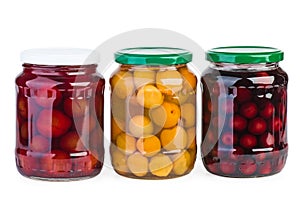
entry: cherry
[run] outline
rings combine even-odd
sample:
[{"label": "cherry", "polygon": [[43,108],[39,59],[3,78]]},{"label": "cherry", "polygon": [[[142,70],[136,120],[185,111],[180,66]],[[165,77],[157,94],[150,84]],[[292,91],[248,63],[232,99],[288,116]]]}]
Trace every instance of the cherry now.
[{"label": "cherry", "polygon": [[260,162],[265,160],[267,156],[266,152],[263,152],[259,153],[255,155],[255,160],[256,158],[257,162]]},{"label": "cherry", "polygon": [[212,173],[218,173],[218,168],[216,164],[214,163],[210,163],[212,164],[208,164],[206,165],[208,170]]},{"label": "cherry", "polygon": [[254,119],[253,119],[249,122],[248,129],[249,132],[255,135],[259,135],[264,133],[266,131],[267,125],[267,124],[264,119],[263,119],[259,117],[258,117]]},{"label": "cherry", "polygon": [[269,133],[264,133],[266,134],[261,135],[259,141],[261,147],[270,147],[274,146],[275,142],[274,136],[273,135]]},{"label": "cherry", "polygon": [[247,125],[247,120],[242,117],[241,116],[236,114],[237,115],[234,115],[232,123],[233,123],[233,129],[237,131],[244,131],[242,130],[246,129]]},{"label": "cherry", "polygon": [[254,118],[257,114],[258,111],[257,108],[256,104],[252,102],[248,102],[248,103],[243,104],[240,109],[240,114],[245,117],[249,119]]},{"label": "cherry", "polygon": [[40,153],[49,151],[51,148],[51,144],[49,140],[43,136],[39,135],[35,135],[37,136],[33,136],[30,141],[29,146],[31,151],[36,152],[40,152]]},{"label": "cherry", "polygon": [[28,102],[26,97],[18,97],[17,102],[17,108],[18,114],[19,114],[25,119],[27,119],[28,115]]},{"label": "cherry", "polygon": [[73,152],[80,151],[84,151],[85,149],[85,148],[82,142],[80,137],[76,131],[72,131],[67,133],[60,138],[60,148],[64,150],[64,151]]},{"label": "cherry", "polygon": [[45,109],[40,112],[40,113],[38,118],[36,122],[37,130],[43,135],[47,137],[55,137],[53,138],[59,137],[65,133],[70,128],[71,124],[71,120],[65,115],[59,111],[57,110],[49,110]]},{"label": "cherry", "polygon": [[248,89],[243,87],[239,87],[238,89],[237,87],[237,94],[235,98],[236,101],[240,103],[246,102],[251,100],[252,96],[251,91]]},{"label": "cherry", "polygon": [[45,171],[52,172],[54,173],[54,175],[58,173],[56,172],[69,172],[72,168],[72,163],[69,154],[63,151],[59,150],[52,150],[50,154],[48,154],[45,156],[41,157],[40,162],[41,169]]},{"label": "cherry", "polygon": [[233,144],[237,142],[237,136],[235,135],[231,132],[224,132],[226,133],[222,133],[221,138],[223,144],[229,146],[233,146]]},{"label": "cherry", "polygon": [[283,124],[282,120],[278,117],[274,117],[276,118],[272,118],[269,122],[269,129],[270,129],[274,132],[278,132],[282,130]]},{"label": "cherry", "polygon": [[235,167],[235,163],[234,163],[230,161],[221,161],[219,164],[220,169],[225,175],[229,175],[234,173],[236,169]]},{"label": "cherry", "polygon": [[239,169],[242,174],[249,176],[249,175],[253,175],[256,171],[257,168],[255,160],[251,159],[252,158],[248,158],[246,159],[241,161],[239,165]]},{"label": "cherry", "polygon": [[87,112],[88,114],[88,107],[89,109],[88,101],[85,99],[71,99],[69,98],[64,101],[64,110],[67,115],[71,117],[79,117],[85,115]]},{"label": "cherry", "polygon": [[260,108],[260,116],[266,119],[267,119],[274,115],[275,111],[275,108],[272,103],[268,101],[269,102],[264,103]]},{"label": "cherry", "polygon": [[26,140],[28,140],[28,129],[31,125],[31,123],[25,122],[23,122],[20,128],[20,135],[21,139]]},{"label": "cherry", "polygon": [[230,114],[234,112],[234,107],[233,100],[231,99],[224,99],[222,103],[221,102],[221,106],[223,113],[228,114]]},{"label": "cherry", "polygon": [[258,173],[262,175],[268,175],[272,172],[272,168],[273,168],[271,163],[272,162],[267,160],[265,161],[259,165],[258,169]]},{"label": "cherry", "polygon": [[257,145],[257,142],[256,137],[250,134],[247,134],[243,135],[240,139],[240,145],[245,148],[247,149],[251,149]]},{"label": "cherry", "polygon": [[58,89],[54,88],[39,88],[41,89],[36,89],[35,92],[34,98],[36,103],[40,106],[45,108],[49,108],[51,109],[54,107],[58,106],[62,100],[62,95],[60,91]]}]

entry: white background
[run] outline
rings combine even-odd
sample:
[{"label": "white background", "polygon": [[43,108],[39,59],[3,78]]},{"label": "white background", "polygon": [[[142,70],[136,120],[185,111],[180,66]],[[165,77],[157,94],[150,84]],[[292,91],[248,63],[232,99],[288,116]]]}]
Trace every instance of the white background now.
[{"label": "white background", "polygon": [[[14,0],[3,0],[0,4],[0,78],[1,82],[0,123],[0,184],[0,198],[44,198],[101,198],[105,197],[124,198],[188,198],[192,197],[207,198],[273,198],[283,198],[288,194],[297,194],[300,161],[299,154],[299,142],[300,138],[299,127],[299,94],[299,49],[300,41],[299,22],[300,14],[296,1],[289,0],[281,1],[274,0],[268,1],[255,0],[247,1],[235,0],[223,1],[209,0],[205,2],[185,0],[157,0],[145,1],[139,0],[75,1],[51,0],[47,1],[35,0],[18,1]],[[205,171],[199,157],[193,171],[188,175],[177,179],[157,181],[134,180],[122,177],[114,173],[112,169],[105,167],[99,175],[92,179],[74,182],[45,182],[27,179],[21,176],[16,170],[14,158],[15,136],[15,92],[14,79],[22,69],[19,59],[19,52],[27,48],[59,46],[95,48],[106,40],[117,34],[138,28],[166,28],[183,34],[195,41],[206,50],[213,47],[228,45],[261,45],[272,46],[282,49],[285,53],[285,59],[280,65],[288,72],[290,79],[289,83],[288,120],[289,156],[286,166],[282,172],[274,176],[255,179],[233,179],[214,176]]]}]

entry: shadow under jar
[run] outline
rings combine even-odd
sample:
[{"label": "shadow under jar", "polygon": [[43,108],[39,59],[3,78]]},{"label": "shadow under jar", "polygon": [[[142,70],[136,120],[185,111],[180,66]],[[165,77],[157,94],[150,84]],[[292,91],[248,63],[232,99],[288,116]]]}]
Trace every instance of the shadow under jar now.
[{"label": "shadow under jar", "polygon": [[281,171],[285,164],[287,156],[288,149],[286,125],[287,105],[287,90],[288,76],[279,66],[278,62],[283,60],[283,52],[274,48],[264,47],[239,46],[235,47],[227,47],[215,48],[207,52],[207,60],[211,62],[210,67],[204,71],[201,81],[203,86],[202,123],[202,140],[201,149],[203,162],[207,170],[212,173],[222,176],[235,177],[255,177],[272,175]]},{"label": "shadow under jar", "polygon": [[186,50],[174,48],[154,48],[138,48],[124,49],[115,53],[115,59],[117,63],[121,64],[119,68],[113,75],[110,80],[111,88],[111,145],[110,149],[112,164],[115,171],[119,174],[127,177],[145,179],[162,179],[178,177],[189,173],[194,166],[196,155],[196,88],[197,80],[195,75],[188,69],[187,65],[192,59],[192,54]]},{"label": "shadow under jar", "polygon": [[98,59],[90,50],[80,49],[34,49],[25,51],[21,55],[21,59],[23,63],[23,71],[16,79],[17,100],[16,129],[16,162],[17,168],[21,174],[27,177],[38,179],[60,181],[81,179],[93,177],[99,173],[102,168],[104,152],[103,143],[103,102],[104,80],[96,71]]}]

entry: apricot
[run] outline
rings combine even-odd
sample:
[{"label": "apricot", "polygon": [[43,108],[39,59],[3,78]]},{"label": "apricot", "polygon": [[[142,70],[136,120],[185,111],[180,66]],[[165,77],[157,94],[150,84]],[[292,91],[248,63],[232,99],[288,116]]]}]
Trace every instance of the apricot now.
[{"label": "apricot", "polygon": [[164,99],[163,95],[162,94],[155,86],[151,85],[145,85],[138,90],[137,97],[137,102],[142,106],[146,108],[149,108],[156,107],[162,104]]},{"label": "apricot", "polygon": [[41,111],[40,111],[36,124],[37,130],[43,135],[47,137],[55,137],[53,138],[59,137],[68,131],[68,130],[71,126],[71,122],[70,118],[65,115],[61,112],[57,110],[51,110],[45,109]]},{"label": "apricot", "polygon": [[131,117],[138,115],[147,115],[145,114],[146,110],[145,112],[146,109],[137,101],[137,99],[136,95],[132,95],[129,99],[128,104],[128,112],[127,112],[130,116]]},{"label": "apricot", "polygon": [[111,111],[112,117],[117,118],[121,120],[125,121],[127,114],[127,107],[125,103],[127,101],[123,99],[121,99],[114,93],[112,93],[111,98]]},{"label": "apricot", "polygon": [[116,144],[118,149],[126,153],[126,154],[130,154],[136,151],[136,139],[133,137],[125,133],[121,133],[120,136],[119,134],[116,140]]},{"label": "apricot", "polygon": [[161,133],[160,137],[161,143],[164,149],[171,151],[172,150],[184,149],[187,145],[187,140],[188,140],[186,131],[181,127],[180,126],[176,126],[170,129],[164,129]]},{"label": "apricot", "polygon": [[187,129],[186,134],[187,132],[187,148],[192,149],[196,149],[196,128],[194,127],[190,127],[192,128]]},{"label": "apricot", "polygon": [[172,95],[165,95],[165,100],[169,102],[176,103],[174,104],[180,105],[184,103],[189,99],[190,95],[191,94],[182,91],[178,91],[180,92],[175,93]]},{"label": "apricot", "polygon": [[173,166],[171,159],[167,156],[163,154],[159,154],[151,158],[149,165],[149,169],[152,174],[159,177],[165,177],[169,175],[172,170]]},{"label": "apricot", "polygon": [[164,102],[162,105],[156,108],[150,109],[150,117],[153,122],[157,125],[166,128],[170,128],[176,125],[178,122],[180,118],[181,112],[179,108],[176,104],[167,102]]},{"label": "apricot", "polygon": [[142,115],[139,115],[132,117],[129,122],[129,130],[132,135],[136,137],[146,137],[152,134],[153,132],[153,126],[149,118]]},{"label": "apricot", "polygon": [[126,155],[122,153],[118,150],[115,150],[111,152],[112,160],[112,164],[115,170],[117,170],[119,172],[124,174],[128,172],[129,170],[127,164],[127,160]]},{"label": "apricot", "polygon": [[134,87],[133,78],[131,73],[129,72],[121,71],[113,75],[113,76],[110,80],[111,88],[112,86],[112,92],[117,96],[122,99],[126,98],[127,97],[133,93]]},{"label": "apricot", "polygon": [[148,159],[141,154],[137,152],[128,157],[127,161],[127,165],[130,171],[135,175],[139,177],[145,176],[147,174],[148,170]]},{"label": "apricot", "polygon": [[189,91],[195,90],[197,82],[197,79],[195,75],[189,71],[187,67],[183,67],[179,69],[179,71],[183,77],[184,82],[183,85],[186,90]]},{"label": "apricot", "polygon": [[191,157],[188,151],[185,150],[180,153],[174,156],[173,163],[173,172],[177,175],[183,175],[189,168],[191,161]]},{"label": "apricot", "polygon": [[155,136],[149,136],[151,137],[143,138],[139,138],[136,144],[137,149],[142,153],[140,154],[142,154],[147,157],[150,157],[156,154],[160,151],[161,147],[161,144],[159,139]]},{"label": "apricot", "polygon": [[183,122],[184,127],[188,128],[191,127],[195,125],[196,113],[196,109],[194,105],[190,103],[186,103],[181,106],[181,115]]},{"label": "apricot", "polygon": [[174,70],[169,70],[167,71],[161,71],[157,72],[156,77],[156,85],[159,90],[163,93],[169,95],[171,95],[181,90],[182,89],[183,81],[181,74],[178,71]]},{"label": "apricot", "polygon": [[151,71],[147,69],[145,70],[137,70],[133,72],[133,77],[134,83],[136,87],[137,88],[138,88],[145,85],[149,84],[153,84],[155,83],[155,79],[156,73],[155,71]]},{"label": "apricot", "polygon": [[111,140],[114,141],[115,141],[118,135],[125,131],[125,123],[123,121],[118,119],[119,118],[111,118]]}]

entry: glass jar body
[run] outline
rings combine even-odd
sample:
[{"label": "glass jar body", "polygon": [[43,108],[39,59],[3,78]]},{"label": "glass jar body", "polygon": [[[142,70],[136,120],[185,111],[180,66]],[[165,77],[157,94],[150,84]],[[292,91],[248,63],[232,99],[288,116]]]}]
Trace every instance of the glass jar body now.
[{"label": "glass jar body", "polygon": [[193,168],[196,156],[196,90],[197,78],[187,67],[187,65],[158,66],[121,65],[119,69],[114,73],[110,80],[111,88],[111,145],[110,149],[112,164],[115,171],[119,174],[127,177],[147,179],[159,179],[172,178],[184,175],[190,172]]},{"label": "glass jar body", "polygon": [[104,152],[103,143],[103,102],[104,80],[96,71],[96,65],[64,66],[51,66],[28,64],[23,64],[23,71],[16,79],[17,102],[16,127],[16,162],[18,170],[23,175],[32,178],[48,180],[69,180],[87,178],[95,176],[100,172],[102,168]]},{"label": "glass jar body", "polygon": [[217,63],[213,63],[203,74],[201,80],[203,86],[202,117],[202,140],[201,149],[203,162],[207,170],[214,174],[231,177],[254,177],[271,175],[280,172],[284,166],[286,161],[288,148],[286,126],[287,102],[287,90],[288,76],[278,65],[278,63],[264,64],[238,64],[240,65]]}]

